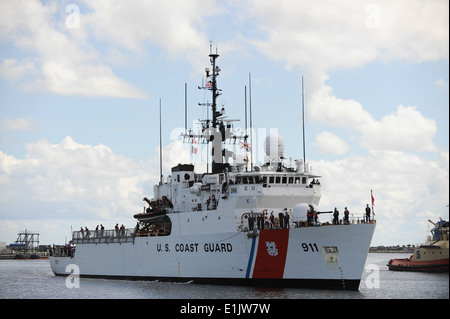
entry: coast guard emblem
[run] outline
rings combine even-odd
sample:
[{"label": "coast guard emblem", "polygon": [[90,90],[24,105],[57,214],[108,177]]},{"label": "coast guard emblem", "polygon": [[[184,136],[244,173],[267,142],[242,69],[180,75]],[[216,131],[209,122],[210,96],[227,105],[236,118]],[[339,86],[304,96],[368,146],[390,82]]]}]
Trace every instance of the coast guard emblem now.
[{"label": "coast guard emblem", "polygon": [[278,251],[276,247],[275,241],[266,241],[267,251],[270,256],[276,256],[278,255]]}]

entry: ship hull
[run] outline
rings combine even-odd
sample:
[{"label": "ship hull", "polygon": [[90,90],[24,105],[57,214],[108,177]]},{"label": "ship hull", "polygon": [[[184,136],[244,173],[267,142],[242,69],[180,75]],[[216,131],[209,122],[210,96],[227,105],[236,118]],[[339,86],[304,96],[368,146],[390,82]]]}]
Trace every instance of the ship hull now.
[{"label": "ship hull", "polygon": [[353,224],[313,227],[308,227],[248,232],[241,231],[221,233],[159,236],[153,237],[135,237],[132,241],[108,243],[93,243],[77,244],[75,257],[50,257],[49,262],[55,275],[68,275],[72,273],[75,265],[80,277],[96,277],[122,279],[176,281],[192,281],[197,283],[239,285],[301,287],[357,290],[359,285],[371,240],[376,224]]},{"label": "ship hull", "polygon": [[408,258],[403,259],[392,259],[388,262],[387,267],[388,265],[389,270],[396,271],[422,272],[433,272],[433,273],[437,272],[441,273],[442,272],[449,272],[449,259],[445,259],[424,261],[414,261]]}]

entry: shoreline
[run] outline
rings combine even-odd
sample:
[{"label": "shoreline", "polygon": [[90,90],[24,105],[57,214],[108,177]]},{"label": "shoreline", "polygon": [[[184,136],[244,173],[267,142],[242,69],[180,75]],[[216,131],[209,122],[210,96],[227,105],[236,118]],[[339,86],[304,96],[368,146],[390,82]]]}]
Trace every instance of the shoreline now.
[{"label": "shoreline", "polygon": [[386,247],[382,246],[377,246],[379,247],[370,247],[369,249],[369,253],[413,253],[416,248],[415,246],[408,247],[404,246],[403,247],[395,246]]}]

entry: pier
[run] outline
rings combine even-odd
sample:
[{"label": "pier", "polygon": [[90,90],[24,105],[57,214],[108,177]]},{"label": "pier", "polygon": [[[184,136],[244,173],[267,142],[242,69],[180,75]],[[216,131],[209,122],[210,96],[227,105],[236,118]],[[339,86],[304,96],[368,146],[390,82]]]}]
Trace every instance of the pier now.
[{"label": "pier", "polygon": [[32,231],[25,229],[24,231],[20,231],[17,238],[15,242],[10,244],[3,249],[0,254],[0,259],[39,259],[43,257],[39,249],[39,238],[40,234],[36,231]]}]

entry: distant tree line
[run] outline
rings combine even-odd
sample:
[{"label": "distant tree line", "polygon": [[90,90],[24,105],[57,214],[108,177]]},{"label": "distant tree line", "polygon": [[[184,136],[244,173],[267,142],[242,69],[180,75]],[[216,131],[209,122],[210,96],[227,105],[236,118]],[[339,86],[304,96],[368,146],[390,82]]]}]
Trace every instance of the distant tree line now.
[{"label": "distant tree line", "polygon": [[394,246],[382,246],[384,245],[370,247],[369,252],[374,253],[385,253],[389,252],[396,253],[412,253],[416,247],[415,245],[408,244],[406,245],[401,245],[403,246],[398,245]]}]

